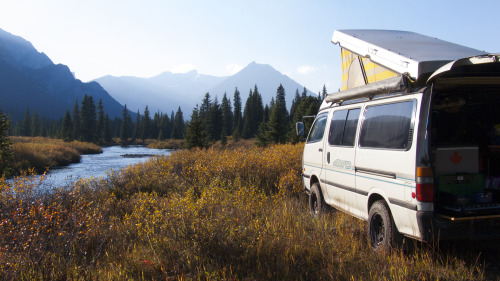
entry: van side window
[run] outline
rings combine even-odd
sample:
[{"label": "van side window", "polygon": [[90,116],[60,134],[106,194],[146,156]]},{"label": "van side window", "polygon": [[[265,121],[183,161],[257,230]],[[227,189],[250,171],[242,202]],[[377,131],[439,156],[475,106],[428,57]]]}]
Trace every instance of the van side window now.
[{"label": "van side window", "polygon": [[403,102],[373,106],[367,107],[364,122],[363,122],[360,134],[360,146],[363,147],[393,149],[408,149],[411,144],[411,140],[409,140],[411,122],[414,105],[414,101],[407,101]]},{"label": "van side window", "polygon": [[318,116],[315,121],[312,127],[309,135],[307,141],[307,143],[316,142],[321,141],[323,137],[327,119],[328,115],[327,113],[323,113]]},{"label": "van side window", "polygon": [[346,146],[354,146],[357,125],[360,113],[360,109],[353,109],[347,110],[335,111],[332,120],[330,127],[329,138],[329,145]]}]

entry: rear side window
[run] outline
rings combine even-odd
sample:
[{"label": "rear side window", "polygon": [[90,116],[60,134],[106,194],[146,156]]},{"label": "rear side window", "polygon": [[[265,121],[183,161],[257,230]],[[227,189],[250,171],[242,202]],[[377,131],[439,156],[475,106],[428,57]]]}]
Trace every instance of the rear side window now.
[{"label": "rear side window", "polygon": [[331,123],[330,127],[329,136],[329,144],[337,146],[354,146],[357,125],[360,113],[360,109],[353,109],[349,110],[343,110],[334,112]]},{"label": "rear side window", "polygon": [[394,103],[367,107],[365,117],[360,134],[360,146],[363,147],[393,149],[408,149],[411,145],[411,121],[413,113],[414,101],[406,101],[404,102]]},{"label": "rear side window", "polygon": [[327,112],[322,114],[318,115],[312,127],[307,140],[307,143],[316,142],[321,141],[323,137],[326,124],[328,115],[327,116]]}]

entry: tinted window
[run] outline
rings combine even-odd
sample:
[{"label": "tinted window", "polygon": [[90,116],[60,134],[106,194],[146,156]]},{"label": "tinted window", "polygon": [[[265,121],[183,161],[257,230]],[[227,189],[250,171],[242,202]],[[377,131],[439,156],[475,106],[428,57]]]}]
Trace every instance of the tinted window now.
[{"label": "tinted window", "polygon": [[345,123],[347,115],[348,110],[342,110],[340,111],[335,111],[333,115],[330,127],[329,136],[329,144],[332,145],[342,145],[342,141],[343,137]]},{"label": "tinted window", "polygon": [[334,112],[330,128],[329,137],[329,144],[331,145],[354,146],[356,131],[360,110],[361,109],[353,109],[351,110],[343,110]]},{"label": "tinted window", "polygon": [[404,102],[367,107],[365,116],[360,135],[360,146],[365,147],[396,149],[407,149],[411,143],[409,140],[411,122],[411,118],[413,111],[413,101]]},{"label": "tinted window", "polygon": [[349,110],[349,111],[344,131],[343,145],[346,146],[354,146],[355,137],[356,133],[357,126],[360,113],[360,109],[352,109],[354,110]]},{"label": "tinted window", "polygon": [[320,141],[323,137],[324,132],[327,119],[327,114],[325,113],[320,115],[316,118],[316,119],[311,129],[307,142],[315,142]]}]

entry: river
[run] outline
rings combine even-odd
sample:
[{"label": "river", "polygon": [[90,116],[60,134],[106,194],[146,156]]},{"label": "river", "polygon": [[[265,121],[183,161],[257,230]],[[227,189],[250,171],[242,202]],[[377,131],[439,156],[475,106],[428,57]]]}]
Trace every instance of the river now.
[{"label": "river", "polygon": [[68,166],[52,168],[47,174],[47,178],[43,182],[43,187],[48,188],[67,186],[81,178],[96,177],[104,177],[109,170],[116,170],[145,161],[154,155],[166,155],[170,154],[170,150],[164,149],[152,149],[141,146],[129,146],[125,147],[117,146],[103,147],[103,153],[97,154],[82,155],[80,163],[71,164]]}]

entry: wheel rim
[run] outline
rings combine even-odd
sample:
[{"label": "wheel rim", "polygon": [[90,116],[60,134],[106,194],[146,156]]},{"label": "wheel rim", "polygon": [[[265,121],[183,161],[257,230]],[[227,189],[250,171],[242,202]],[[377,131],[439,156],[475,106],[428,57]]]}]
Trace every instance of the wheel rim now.
[{"label": "wheel rim", "polygon": [[376,214],[372,217],[371,221],[370,234],[372,243],[375,247],[379,247],[380,246],[384,243],[385,237],[385,226],[384,221],[380,214]]}]

